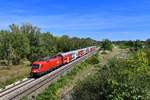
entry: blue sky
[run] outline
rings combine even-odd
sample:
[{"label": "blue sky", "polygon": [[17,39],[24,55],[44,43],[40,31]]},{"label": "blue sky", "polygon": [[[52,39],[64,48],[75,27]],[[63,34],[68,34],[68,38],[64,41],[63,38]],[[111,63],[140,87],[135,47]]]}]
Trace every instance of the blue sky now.
[{"label": "blue sky", "polygon": [[48,31],[54,34],[55,35],[60,36],[65,34],[71,36],[71,37],[75,36],[82,37],[89,37],[94,39],[99,40],[106,38],[113,40],[131,40],[140,39],[144,40],[148,38],[150,38],[150,1],[148,0],[0,0],[0,29],[8,29],[8,26],[13,23],[19,24],[26,23],[31,23],[41,28],[41,31],[45,32]]}]

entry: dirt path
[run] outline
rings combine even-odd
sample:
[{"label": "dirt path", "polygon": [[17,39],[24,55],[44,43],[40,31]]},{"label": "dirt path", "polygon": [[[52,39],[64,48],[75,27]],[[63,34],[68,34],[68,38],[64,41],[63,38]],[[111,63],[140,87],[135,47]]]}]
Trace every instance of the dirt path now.
[{"label": "dirt path", "polygon": [[[63,88],[59,90],[58,91],[58,96],[59,96],[61,100],[71,100],[71,94],[70,96],[71,91],[78,81],[82,80],[86,77],[90,75],[90,76],[94,74],[95,72],[96,74],[97,68],[93,66],[89,67],[87,68],[89,69],[86,68],[75,76],[73,80],[74,81],[72,81],[67,85]],[[125,50],[119,49],[120,48],[115,48],[111,51],[113,52],[109,52],[106,54],[102,54],[99,52],[100,65],[103,65],[107,63],[109,59],[113,58],[114,56],[121,55],[121,53],[124,53],[122,52],[126,53]]]},{"label": "dirt path", "polygon": [[114,48],[111,53],[110,50],[107,54],[103,54],[99,53],[100,64],[104,65],[105,64],[109,61],[108,60],[114,57],[126,57],[127,55],[128,50],[116,48]]}]

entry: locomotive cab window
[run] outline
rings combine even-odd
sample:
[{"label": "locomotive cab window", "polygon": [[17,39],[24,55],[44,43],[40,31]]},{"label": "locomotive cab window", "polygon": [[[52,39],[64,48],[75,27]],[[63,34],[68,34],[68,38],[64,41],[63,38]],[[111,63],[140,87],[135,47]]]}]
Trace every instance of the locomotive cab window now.
[{"label": "locomotive cab window", "polygon": [[34,69],[38,69],[39,67],[39,65],[37,64],[33,64],[32,67]]}]

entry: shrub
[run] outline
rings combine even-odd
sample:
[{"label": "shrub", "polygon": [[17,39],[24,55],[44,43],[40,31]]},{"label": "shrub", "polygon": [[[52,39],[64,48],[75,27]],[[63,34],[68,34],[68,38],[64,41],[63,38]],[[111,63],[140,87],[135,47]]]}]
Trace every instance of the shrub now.
[{"label": "shrub", "polygon": [[98,64],[99,62],[98,55],[97,57],[98,54],[95,55],[87,59],[87,63],[90,64],[95,65],[93,64]]},{"label": "shrub", "polygon": [[146,53],[142,51],[140,51],[136,53],[131,57],[126,60],[122,59],[118,59],[114,58],[109,61],[107,65],[103,66],[95,75],[87,78],[83,81],[78,82],[77,86],[74,88],[74,92],[72,94],[74,100],[149,100],[150,98],[150,85],[149,87],[150,81],[150,67],[147,62],[148,62],[146,55]]},{"label": "shrub", "polygon": [[113,46],[111,41],[107,39],[104,39],[101,44],[101,49],[104,50],[108,50],[112,51]]}]

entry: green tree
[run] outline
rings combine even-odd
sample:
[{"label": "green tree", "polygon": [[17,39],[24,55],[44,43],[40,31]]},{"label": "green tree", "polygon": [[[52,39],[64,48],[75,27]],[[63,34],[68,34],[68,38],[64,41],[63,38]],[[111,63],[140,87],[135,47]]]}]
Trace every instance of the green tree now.
[{"label": "green tree", "polygon": [[12,63],[12,56],[14,52],[13,53],[12,42],[12,34],[8,34],[10,33],[7,31],[1,31],[0,34],[0,51],[1,59],[6,60],[8,61],[7,65],[13,64]]},{"label": "green tree", "polygon": [[150,39],[147,39],[145,43],[146,48],[150,48]]},{"label": "green tree", "polygon": [[59,52],[66,52],[68,51],[77,49],[94,45],[96,45],[97,41],[95,41],[89,38],[76,38],[78,37],[70,38],[69,36],[65,35],[60,37],[56,37],[52,35],[52,34],[48,32],[46,33],[40,32],[40,28],[36,27],[29,23],[25,23],[21,25],[17,25],[15,24],[9,25],[9,30],[3,31],[5,30],[1,30],[0,33],[0,60],[6,60],[8,61],[8,65],[12,63],[15,64],[19,64],[22,59],[27,59],[32,62],[42,57],[49,56],[53,55]]},{"label": "green tree", "polygon": [[111,41],[107,39],[104,39],[101,43],[101,49],[105,51],[106,50],[112,50],[113,46]]},{"label": "green tree", "polygon": [[139,51],[138,50],[143,48],[143,45],[141,41],[140,40],[136,40],[134,43],[133,47],[135,51]]},{"label": "green tree", "polygon": [[29,40],[27,36],[23,33],[20,31],[20,27],[14,24],[10,25],[10,35],[13,37],[8,39],[11,40],[11,44],[13,51],[10,52],[13,52],[12,58],[13,60],[13,64],[19,64],[21,59],[25,58],[28,56],[26,55],[30,53],[30,49]]}]

